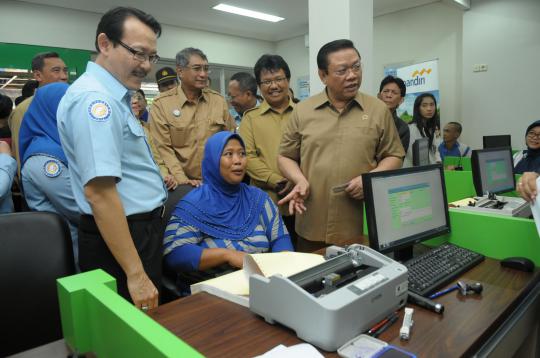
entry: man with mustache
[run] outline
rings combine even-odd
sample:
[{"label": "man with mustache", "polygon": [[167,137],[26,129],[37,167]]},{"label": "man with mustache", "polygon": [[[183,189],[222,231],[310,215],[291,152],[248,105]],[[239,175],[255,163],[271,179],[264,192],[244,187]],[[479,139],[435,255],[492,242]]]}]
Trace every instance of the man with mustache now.
[{"label": "man with mustache", "polygon": [[158,289],[161,279],[162,239],[161,220],[166,192],[159,170],[153,159],[142,126],[131,111],[130,100],[132,92],[139,89],[144,78],[151,69],[151,65],[159,60],[157,53],[157,38],[161,33],[161,26],[152,16],[134,8],[117,7],[104,14],[98,25],[95,42],[98,54],[95,63],[89,62],[85,73],[70,87],[61,101],[58,110],[58,127],[62,144],[69,163],[73,192],[81,214],[79,229],[79,263],[82,271],[101,268],[116,278],[119,293],[144,311],[158,306]]},{"label": "man with mustache", "polygon": [[382,101],[358,91],[361,83],[362,71],[360,55],[350,40],[337,40],[326,44],[320,49],[317,58],[319,77],[326,86],[324,91],[297,104],[289,120],[281,141],[278,165],[282,174],[295,184],[293,190],[278,204],[289,203],[289,211],[296,214],[297,250],[310,252],[330,244],[341,244],[352,239],[359,239],[362,234],[363,196],[362,173],[400,168],[405,154],[390,112]]},{"label": "man with mustache", "polygon": [[176,70],[181,82],[179,86],[162,94],[154,100],[150,116],[150,131],[160,155],[170,172],[175,178],[178,184],[189,184],[193,186],[200,186],[202,177],[201,166],[203,153],[206,141],[210,136],[218,132],[226,130],[233,131],[235,127],[235,121],[229,113],[227,102],[221,95],[207,87],[210,70],[206,55],[201,50],[194,48],[185,48],[176,54]]}]

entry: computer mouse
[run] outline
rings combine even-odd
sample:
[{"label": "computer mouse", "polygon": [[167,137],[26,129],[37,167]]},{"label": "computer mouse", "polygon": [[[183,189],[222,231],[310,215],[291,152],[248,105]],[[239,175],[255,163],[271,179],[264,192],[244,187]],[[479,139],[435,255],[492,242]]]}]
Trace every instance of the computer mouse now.
[{"label": "computer mouse", "polygon": [[534,270],[535,266],[535,265],[532,260],[529,259],[524,257],[510,257],[502,260],[500,263],[501,266],[519,270],[528,272],[532,272]]}]

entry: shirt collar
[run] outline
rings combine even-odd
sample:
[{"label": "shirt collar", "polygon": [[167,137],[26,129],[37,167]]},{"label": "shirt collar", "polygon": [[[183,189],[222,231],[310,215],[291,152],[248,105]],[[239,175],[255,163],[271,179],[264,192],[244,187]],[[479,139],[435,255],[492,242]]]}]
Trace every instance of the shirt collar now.
[{"label": "shirt collar", "polygon": [[[273,110],[271,106],[269,105],[267,101],[262,101],[260,104],[259,109],[261,114],[264,114],[271,110]],[[294,109],[295,105],[290,96],[289,97],[289,102],[287,107],[284,112],[290,109]]]},{"label": "shirt collar", "polygon": [[[325,87],[325,89],[320,93],[314,96],[315,97],[313,101],[314,107],[314,109],[318,109],[324,106],[330,106],[331,104],[327,92],[327,87]],[[352,103],[358,106],[359,106],[359,108],[363,110],[363,108],[362,103],[364,99],[363,96],[364,96],[361,92],[357,92],[356,96],[352,99]]]},{"label": "shirt collar", "polygon": [[[180,100],[180,106],[183,107],[186,102],[189,102],[185,93],[180,84],[176,87],[177,95],[179,96]],[[208,90],[206,89],[202,89],[200,97],[199,95],[199,100],[203,100],[207,102],[209,102],[208,94]]]},{"label": "shirt collar", "polygon": [[88,62],[87,66],[86,71],[92,75],[97,78],[100,83],[106,84],[105,89],[110,93],[112,97],[120,101],[123,100],[126,95],[130,91],[108,71],[104,68],[98,64],[94,62]]},{"label": "shirt collar", "polygon": [[446,146],[445,142],[443,140],[439,146],[440,150],[447,152],[452,152],[458,149],[459,147],[460,146],[458,141],[455,142],[453,146],[449,149]]}]

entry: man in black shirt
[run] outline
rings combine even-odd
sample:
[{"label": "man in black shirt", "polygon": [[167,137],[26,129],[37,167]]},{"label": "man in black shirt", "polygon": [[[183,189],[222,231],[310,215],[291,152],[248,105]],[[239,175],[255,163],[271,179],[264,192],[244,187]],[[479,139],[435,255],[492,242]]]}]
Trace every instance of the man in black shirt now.
[{"label": "man in black shirt", "polygon": [[393,116],[394,122],[398,131],[400,139],[406,153],[407,152],[410,139],[410,134],[408,126],[396,113],[397,108],[403,103],[406,92],[406,86],[402,79],[389,75],[383,79],[380,85],[380,92],[379,90],[378,98],[385,102]]}]

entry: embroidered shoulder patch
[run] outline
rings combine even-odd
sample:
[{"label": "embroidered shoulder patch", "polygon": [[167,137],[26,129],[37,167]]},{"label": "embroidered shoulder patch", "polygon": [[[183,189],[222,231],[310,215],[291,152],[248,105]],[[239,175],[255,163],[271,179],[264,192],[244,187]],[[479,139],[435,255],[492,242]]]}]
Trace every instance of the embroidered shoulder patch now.
[{"label": "embroidered shoulder patch", "polygon": [[102,100],[95,100],[89,105],[88,109],[88,113],[91,119],[98,122],[104,122],[108,120],[111,114],[111,108],[108,103]]},{"label": "embroidered shoulder patch", "polygon": [[59,162],[55,159],[51,159],[51,160],[46,161],[44,165],[44,174],[48,177],[53,178],[59,176],[61,173],[62,169]]}]

